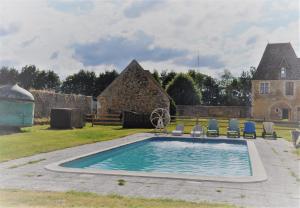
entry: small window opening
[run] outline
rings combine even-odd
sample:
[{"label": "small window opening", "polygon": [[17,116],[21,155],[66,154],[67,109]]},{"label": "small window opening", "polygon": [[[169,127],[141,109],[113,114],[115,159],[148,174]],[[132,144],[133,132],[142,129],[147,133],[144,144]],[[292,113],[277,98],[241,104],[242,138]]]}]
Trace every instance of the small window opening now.
[{"label": "small window opening", "polygon": [[281,75],[280,73],[281,78],[286,78],[286,68],[282,67],[281,70]]}]

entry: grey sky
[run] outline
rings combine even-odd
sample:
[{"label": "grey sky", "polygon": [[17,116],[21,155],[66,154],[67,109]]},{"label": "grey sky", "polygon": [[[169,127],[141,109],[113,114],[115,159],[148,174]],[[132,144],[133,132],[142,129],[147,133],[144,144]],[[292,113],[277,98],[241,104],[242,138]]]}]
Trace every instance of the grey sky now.
[{"label": "grey sky", "polygon": [[84,68],[98,72],[114,68],[121,71],[132,59],[136,59],[148,70],[161,70],[166,69],[178,71],[183,71],[197,67],[197,58],[199,54],[199,71],[215,76],[226,68],[230,70],[237,75],[243,70],[247,69],[251,66],[257,66],[267,42],[291,42],[298,56],[300,56],[299,11],[299,0],[293,0],[189,0],[81,0],[2,0],[0,6],[1,15],[0,26],[0,63],[13,66],[19,69],[26,64],[33,64],[42,69],[50,69],[54,70],[63,77]]}]

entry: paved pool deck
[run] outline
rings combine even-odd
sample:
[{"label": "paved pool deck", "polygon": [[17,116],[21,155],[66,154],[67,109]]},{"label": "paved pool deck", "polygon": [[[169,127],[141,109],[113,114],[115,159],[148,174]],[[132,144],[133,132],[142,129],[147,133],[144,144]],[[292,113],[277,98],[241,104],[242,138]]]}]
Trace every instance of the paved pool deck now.
[{"label": "paved pool deck", "polygon": [[[259,138],[254,141],[268,176],[268,180],[263,182],[245,183],[214,182],[208,181],[194,181],[174,179],[168,179],[126,176],[114,176],[94,174],[72,173],[66,173],[47,170],[45,166],[59,161],[93,152],[115,146],[120,143],[125,143],[131,141],[136,141],[142,138],[151,136],[151,134],[137,134],[126,137],[104,142],[94,143],[36,155],[6,162],[0,164],[0,189],[7,189],[39,190],[44,191],[68,191],[72,190],[89,192],[93,192],[101,194],[118,194],[126,196],[153,198],[167,198],[198,202],[202,201],[226,203],[247,207],[300,207],[300,161],[293,152],[292,144],[283,139],[273,140],[266,140]],[[126,182],[124,186],[118,186],[118,180],[123,178]]]}]

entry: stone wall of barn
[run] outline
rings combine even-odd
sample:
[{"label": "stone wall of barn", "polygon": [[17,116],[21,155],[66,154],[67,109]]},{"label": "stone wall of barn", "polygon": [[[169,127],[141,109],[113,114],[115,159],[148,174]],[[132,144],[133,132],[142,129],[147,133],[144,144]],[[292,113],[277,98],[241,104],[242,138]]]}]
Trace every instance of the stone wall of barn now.
[{"label": "stone wall of barn", "polygon": [[230,118],[249,118],[251,114],[249,113],[251,112],[250,107],[238,106],[212,106],[192,105],[177,105],[177,114],[180,116],[202,117],[209,117]]},{"label": "stone wall of barn", "polygon": [[51,108],[77,108],[81,109],[83,113],[88,114],[92,112],[92,109],[93,101],[91,96],[78,95],[72,94],[63,94],[46,91],[32,90],[30,91],[34,97],[35,101],[35,115],[34,113],[35,118],[42,118],[49,117],[50,115]]},{"label": "stone wall of barn", "polygon": [[156,108],[164,108],[169,109],[170,102],[168,96],[164,94],[154,81],[153,81],[147,76],[152,76],[143,70],[135,69],[130,69],[130,72],[124,74],[119,76],[116,81],[106,90],[108,90],[105,96],[100,95],[97,99],[97,112],[99,116],[104,116],[108,114],[121,114],[122,111],[133,111],[139,113],[150,113]]}]

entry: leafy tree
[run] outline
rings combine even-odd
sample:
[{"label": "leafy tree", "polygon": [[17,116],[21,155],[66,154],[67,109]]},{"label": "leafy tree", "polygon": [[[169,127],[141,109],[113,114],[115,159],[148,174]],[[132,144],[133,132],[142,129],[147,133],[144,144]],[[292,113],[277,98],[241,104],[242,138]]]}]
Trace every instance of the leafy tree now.
[{"label": "leafy tree", "polygon": [[118,77],[119,73],[115,70],[112,71],[105,71],[104,73],[100,73],[99,77],[96,80],[96,88],[94,94],[93,94],[95,97],[101,94],[101,93],[114,79]]},{"label": "leafy tree", "polygon": [[87,71],[83,70],[81,70],[76,74],[75,74],[68,76],[64,82],[63,81],[61,89],[63,93],[69,93],[80,94],[84,95],[91,96],[94,94],[95,90],[96,76],[94,72]]},{"label": "leafy tree", "polygon": [[197,88],[200,90],[203,88],[203,85],[204,79],[208,76],[201,73],[197,72],[194,70],[189,70],[187,74],[192,77],[195,83]]},{"label": "leafy tree", "polygon": [[195,84],[192,78],[186,74],[180,73],[171,81],[167,87],[167,92],[171,97],[177,105],[193,105],[200,104],[200,100],[201,98],[199,90],[195,87]]},{"label": "leafy tree", "polygon": [[172,71],[168,72],[167,70],[163,70],[160,75],[160,77],[162,84],[162,86],[165,90],[166,88],[166,86],[175,78],[176,74],[176,72]]},{"label": "leafy tree", "polygon": [[223,72],[223,74],[221,74],[221,80],[219,81],[219,85],[221,89],[226,89],[226,87],[228,87],[231,83],[233,81],[234,77],[231,72],[227,69],[226,68]]},{"label": "leafy tree", "polygon": [[57,74],[53,71],[50,70],[46,72],[46,81],[47,79],[45,89],[52,89],[56,91],[58,91],[60,88],[61,82],[59,77],[58,74]]},{"label": "leafy tree", "polygon": [[202,101],[204,105],[218,105],[220,104],[219,97],[219,87],[217,83],[212,77],[208,76],[203,80],[202,97]]},{"label": "leafy tree", "polygon": [[173,99],[170,99],[170,105],[169,112],[171,116],[176,116],[177,108],[176,110],[176,105]]},{"label": "leafy tree", "polygon": [[154,70],[152,74],[152,75],[156,81],[160,84],[161,84],[161,81],[160,76],[157,70]]},{"label": "leafy tree", "polygon": [[35,65],[26,65],[26,66],[22,68],[21,73],[19,75],[19,82],[22,87],[26,89],[34,88],[35,84],[38,74],[38,70]]},{"label": "leafy tree", "polygon": [[58,91],[60,86],[60,81],[59,77],[55,72],[50,70],[47,71],[43,70],[39,70],[35,65],[31,65],[27,66],[23,67],[21,72],[18,77],[18,78],[20,85],[26,89],[31,89],[29,88],[41,90],[39,89],[46,90],[54,90]]},{"label": "leafy tree", "polygon": [[252,80],[254,75],[256,71],[256,68],[251,66],[249,71],[244,71],[242,72],[240,77],[239,78],[239,93],[240,101],[241,101],[240,105],[244,105],[249,106],[251,105],[251,87],[252,89],[251,80]]},{"label": "leafy tree", "polygon": [[221,101],[223,104],[224,105],[229,106],[233,106],[240,105],[239,90],[239,83],[237,78],[233,78],[231,82],[225,87],[223,92],[224,92],[221,96]]},{"label": "leafy tree", "polygon": [[12,84],[16,84],[17,83],[19,74],[17,70],[13,68],[9,68],[4,66],[2,68],[1,66],[0,73],[0,85]]},{"label": "leafy tree", "polygon": [[47,80],[46,73],[45,71],[41,71],[37,70],[36,72],[36,76],[34,81],[33,82],[33,86],[31,86],[35,89],[45,89],[46,84]]},{"label": "leafy tree", "polygon": [[219,100],[221,105],[229,106],[238,105],[243,106],[247,106],[251,105],[251,81],[256,70],[254,67],[251,67],[249,71],[243,71],[240,77],[237,78],[232,75],[229,70],[224,70],[224,72],[221,77],[221,79],[219,82],[219,87],[220,91],[219,96]]},{"label": "leafy tree", "polygon": [[219,100],[221,105],[229,106],[232,105],[239,105],[239,100],[237,94],[237,88],[238,86],[236,78],[235,78],[229,70],[225,69],[222,75],[221,74],[221,79],[219,82]]},{"label": "leafy tree", "polygon": [[39,71],[38,69],[37,73],[36,80],[35,80],[33,88],[35,89],[52,90],[58,91],[60,86],[60,80],[58,75],[53,71],[47,70],[49,71],[43,71],[45,70]]}]

